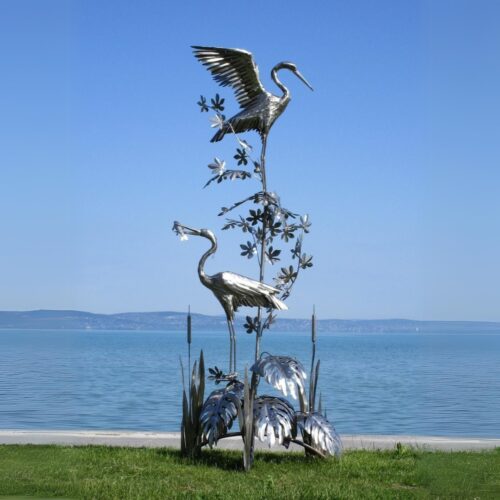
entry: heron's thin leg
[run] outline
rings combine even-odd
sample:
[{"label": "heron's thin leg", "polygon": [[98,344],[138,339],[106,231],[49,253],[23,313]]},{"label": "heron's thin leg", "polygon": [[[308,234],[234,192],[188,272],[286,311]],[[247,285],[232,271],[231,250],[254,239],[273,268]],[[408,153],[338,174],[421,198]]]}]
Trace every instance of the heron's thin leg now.
[{"label": "heron's thin leg", "polygon": [[229,367],[229,373],[233,372],[232,371],[233,361],[233,342],[232,327],[231,322],[228,317],[227,321],[229,333],[230,347]]},{"label": "heron's thin leg", "polygon": [[234,323],[235,322],[231,321],[232,340],[233,346],[233,371],[236,372],[236,336],[235,332]]}]

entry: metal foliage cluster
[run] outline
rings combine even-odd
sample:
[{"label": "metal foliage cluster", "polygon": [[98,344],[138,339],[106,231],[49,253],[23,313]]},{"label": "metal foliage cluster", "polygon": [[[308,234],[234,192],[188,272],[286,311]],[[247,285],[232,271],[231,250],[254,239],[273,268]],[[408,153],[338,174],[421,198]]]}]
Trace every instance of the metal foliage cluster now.
[{"label": "metal foliage cluster", "polygon": [[[209,379],[219,386],[203,400],[205,380],[203,354],[194,365],[189,389],[184,388],[182,430],[183,453],[194,458],[203,446],[215,447],[219,440],[231,436],[242,436],[244,443],[243,463],[246,470],[252,467],[255,438],[272,446],[277,444],[288,447],[292,442],[302,446],[307,454],[322,457],[340,455],[342,448],[340,438],[322,410],[321,399],[317,394],[320,361],[316,361],[316,321],[314,312],[311,323],[312,358],[309,376],[300,361],[290,356],[261,352],[262,335],[276,320],[275,310],[285,308],[282,303],[288,299],[300,274],[313,266],[313,257],[303,251],[304,240],[311,228],[310,217],[285,207],[276,191],[269,191],[266,167],[266,152],[267,136],[274,121],[284,110],[290,99],[288,91],[277,78],[277,70],[289,69],[310,87],[292,63],[280,63],[273,68],[272,78],[283,92],[281,97],[273,96],[262,87],[252,55],[243,50],[206,47],[194,47],[195,56],[207,67],[220,85],[233,87],[242,111],[228,120],[224,114],[226,100],[218,94],[209,99],[202,95],[197,103],[202,113],[213,112],[210,125],[218,131],[211,142],[217,142],[230,133],[237,141],[233,157],[234,168],[229,168],[227,161],[216,156],[208,165],[210,174],[204,188],[230,180],[255,181],[257,185],[248,196],[220,209],[218,216],[223,218],[222,231],[238,230],[244,235],[238,250],[243,259],[255,259],[262,293],[273,296],[267,307],[259,305],[256,315],[247,315],[244,327],[246,333],[255,335],[255,358],[250,370],[246,369],[242,378],[236,371],[236,348],[231,348],[230,371],[226,373],[216,366],[209,369]],[[212,249],[207,254],[214,253],[217,246],[215,235],[207,230],[195,230],[176,222],[173,229],[184,240],[189,235],[200,235],[212,240]],[[260,157],[254,155],[254,148],[240,134],[251,129],[259,131],[262,142]],[[257,394],[261,379],[282,393],[284,397]],[[272,285],[264,285],[266,265],[275,269]],[[225,307],[230,334],[234,336],[233,311]],[[201,282],[213,291],[217,298],[222,299],[203,273],[199,270]],[[188,313],[188,341],[190,370],[191,317]],[[264,112],[267,105],[267,122],[254,117],[255,113]],[[287,400],[288,396],[298,401],[298,410]],[[231,273],[220,273],[209,278],[220,277]],[[231,431],[236,420],[239,431]],[[201,258],[199,269],[203,267],[206,257]],[[249,280],[233,273],[232,277]]]}]

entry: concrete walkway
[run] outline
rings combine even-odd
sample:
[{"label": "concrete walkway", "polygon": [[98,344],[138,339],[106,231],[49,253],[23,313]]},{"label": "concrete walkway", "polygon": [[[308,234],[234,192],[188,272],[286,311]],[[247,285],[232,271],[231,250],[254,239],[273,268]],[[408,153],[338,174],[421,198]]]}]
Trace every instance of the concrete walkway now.
[{"label": "concrete walkway", "polygon": [[[49,431],[17,430],[0,430],[0,444],[47,444],[70,445],[98,445],[144,447],[163,447],[180,448],[180,434],[176,432],[135,432],[113,431]],[[491,449],[500,446],[500,439],[439,437],[403,435],[343,435],[342,439],[345,449],[393,449],[397,442],[425,450],[464,451],[475,451]],[[218,447],[225,449],[241,449],[242,440],[238,437],[221,440]],[[290,445],[290,450],[303,450],[298,445]],[[263,445],[257,441],[259,449],[268,449],[266,445]],[[284,447],[278,446],[272,450],[283,451]]]}]

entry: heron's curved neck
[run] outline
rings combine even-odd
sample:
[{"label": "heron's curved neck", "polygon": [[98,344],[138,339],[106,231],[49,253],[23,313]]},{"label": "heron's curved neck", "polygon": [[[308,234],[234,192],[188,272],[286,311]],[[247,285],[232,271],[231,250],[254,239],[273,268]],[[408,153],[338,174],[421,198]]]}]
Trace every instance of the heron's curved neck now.
[{"label": "heron's curved neck", "polygon": [[215,238],[207,237],[211,242],[211,246],[208,251],[203,254],[199,262],[198,268],[198,272],[200,280],[207,287],[211,282],[211,278],[205,273],[204,268],[207,259],[216,252],[217,248],[217,242]]},{"label": "heron's curved neck", "polygon": [[277,74],[280,69],[284,69],[285,68],[280,68],[279,65],[273,68],[271,72],[271,76],[276,85],[278,86],[283,93],[282,99],[287,99],[290,97],[290,93],[287,87],[286,88],[280,80],[279,79]]}]

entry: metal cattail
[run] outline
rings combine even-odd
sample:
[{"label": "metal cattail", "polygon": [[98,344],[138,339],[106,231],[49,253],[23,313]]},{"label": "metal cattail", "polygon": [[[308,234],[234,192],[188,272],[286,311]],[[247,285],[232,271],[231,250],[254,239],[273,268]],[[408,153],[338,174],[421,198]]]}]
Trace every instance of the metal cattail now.
[{"label": "metal cattail", "polygon": [[191,321],[190,306],[188,306],[187,326],[187,341],[188,345],[191,345],[192,339],[192,330]]},{"label": "metal cattail", "polygon": [[[187,325],[187,332],[188,354],[188,375],[190,375],[191,371],[191,351],[192,333],[191,318],[190,309],[190,305],[188,306]],[[191,399],[191,384],[189,384],[189,395]]]},{"label": "metal cattail", "polygon": [[313,306],[312,323],[312,342],[315,343],[316,343],[316,321],[315,310],[315,306]]},{"label": "metal cattail", "polygon": [[316,348],[316,325],[315,306],[313,306],[313,311],[311,323],[311,332],[312,350],[311,363],[310,376],[309,399],[309,410],[311,413],[314,412],[315,405],[318,371],[319,366],[315,366]]}]

